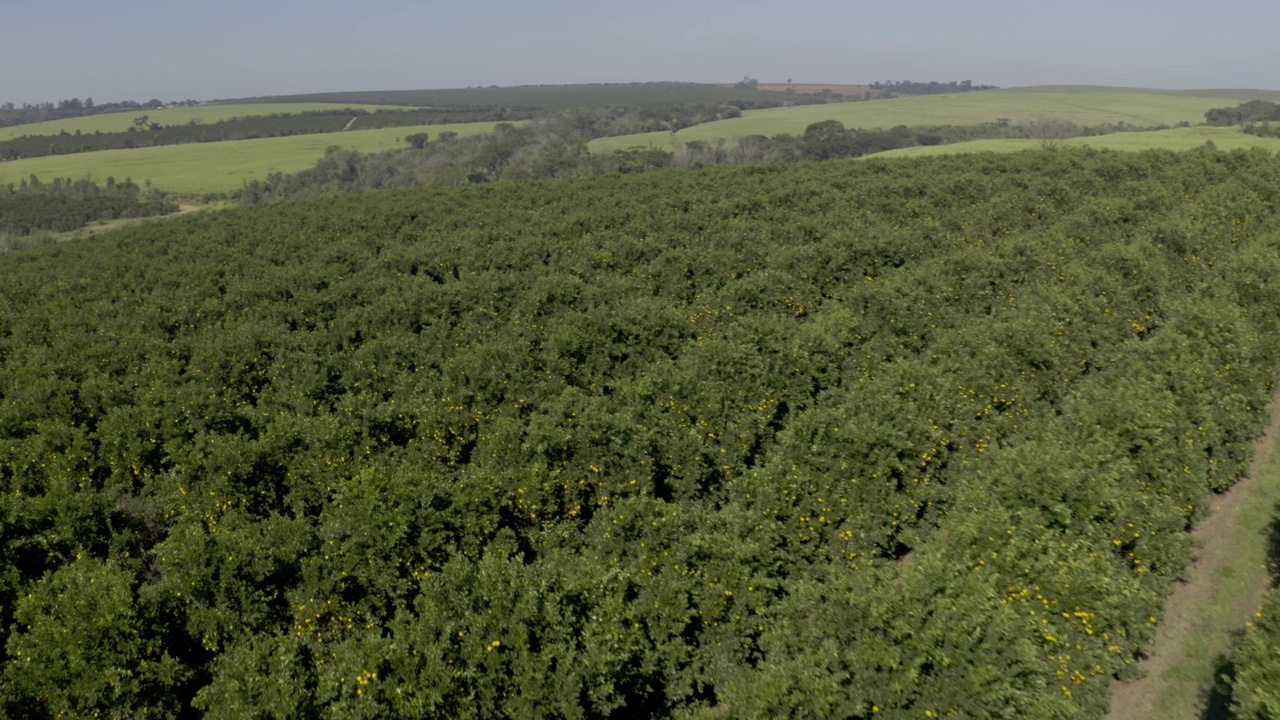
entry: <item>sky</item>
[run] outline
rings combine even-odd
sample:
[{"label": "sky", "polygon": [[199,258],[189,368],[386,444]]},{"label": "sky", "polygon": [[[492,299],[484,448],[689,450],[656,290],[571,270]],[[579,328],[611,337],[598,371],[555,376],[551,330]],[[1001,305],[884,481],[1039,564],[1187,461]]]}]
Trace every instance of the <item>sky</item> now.
[{"label": "sky", "polygon": [[1280,2],[1076,0],[1054,4],[1004,0],[970,4],[936,0],[841,2],[726,0],[649,0],[645,2],[589,2],[585,0],[454,0],[444,3],[403,0],[117,0],[0,0],[0,102],[30,103],[91,96],[97,101],[209,99],[348,90],[449,88],[488,85],[661,81],[730,82],[749,76],[764,82],[858,83],[893,80],[966,80],[1005,87],[1045,84],[1085,84],[1171,88],[1280,88],[1280,47],[1273,35],[1280,22]]}]

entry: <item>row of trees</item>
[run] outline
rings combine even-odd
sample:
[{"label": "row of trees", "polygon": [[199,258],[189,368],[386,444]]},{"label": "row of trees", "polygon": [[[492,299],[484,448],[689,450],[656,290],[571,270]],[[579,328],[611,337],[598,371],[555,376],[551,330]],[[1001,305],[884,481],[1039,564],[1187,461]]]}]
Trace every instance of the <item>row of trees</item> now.
[{"label": "row of trees", "polygon": [[[828,90],[782,101],[755,92],[759,81],[746,77],[734,87],[748,95],[727,97],[727,102],[686,101],[629,105],[586,105],[568,108],[482,104],[435,107],[404,111],[333,110],[239,118],[208,125],[195,122],[171,127],[152,122],[148,115],[138,116],[128,132],[83,134],[63,132],[54,136],[24,136],[0,143],[0,161],[102,150],[338,132],[344,129],[367,129],[467,122],[510,122],[538,117],[548,124],[572,127],[574,134],[586,139],[660,131],[676,131],[699,124],[738,117],[743,110],[787,104],[837,102],[847,99],[887,98],[907,89],[954,92],[988,88],[970,83],[877,83],[878,92],[852,98]],[[100,112],[161,107],[159,101],[94,106],[91,99],[82,104],[79,100],[9,110],[15,113],[41,113],[26,122]],[[591,96],[578,89],[574,91],[585,99]]]},{"label": "row of trees", "polygon": [[0,629],[0,712],[9,717],[546,717],[1102,718],[1113,678],[1129,673],[1192,549],[1187,530],[1245,468],[1280,361],[1280,168],[1270,154],[1066,152],[778,165],[366,194],[194,216],[0,258]]},{"label": "row of trees", "polygon": [[748,88],[724,87],[712,84],[672,82],[553,85],[537,85],[506,87],[497,86],[451,89],[323,93],[265,98],[248,98],[235,102],[324,102],[401,105],[438,108],[507,108],[548,112],[575,109],[596,109],[608,107],[649,108],[689,104],[739,104],[744,107],[776,107],[780,105],[822,101],[800,98],[788,99],[776,94]]},{"label": "row of trees", "polygon": [[610,111],[577,111],[518,126],[501,125],[491,134],[460,139],[450,133],[442,133],[431,143],[429,133],[415,133],[404,138],[409,148],[366,155],[334,146],[313,168],[292,174],[276,173],[248,183],[237,198],[246,205],[339,192],[545,178],[563,178],[679,168],[853,158],[899,148],[993,138],[1037,139],[1045,147],[1056,147],[1064,138],[1139,130],[1123,123],[1084,127],[1047,118],[1034,123],[995,122],[968,126],[899,127],[883,130],[848,129],[836,120],[813,123],[803,135],[745,136],[733,143],[690,141],[673,150],[637,148],[607,153],[590,153],[585,141],[617,129],[619,123],[641,118],[643,113],[617,113]]},{"label": "row of trees", "polygon": [[1266,595],[1262,606],[1229,659],[1230,672],[1228,678],[1231,694],[1231,713],[1236,720],[1269,720],[1280,716],[1280,592],[1273,590]]},{"label": "row of trees", "polygon": [[[166,106],[159,99],[153,99],[143,103],[132,101],[96,104],[91,97],[86,99],[72,98],[55,103],[49,102],[44,103],[15,105],[12,101],[0,105],[0,127],[5,127],[45,121],[81,117],[91,115],[145,109],[155,109]],[[195,105],[199,103],[193,99],[174,104],[183,105]]]},{"label": "row of trees", "polygon": [[1242,127],[1241,131],[1245,133],[1260,137],[1280,137],[1280,126],[1273,126],[1270,121],[1263,121],[1259,123],[1247,123]]},{"label": "row of trees", "polygon": [[1206,116],[1207,125],[1215,126],[1227,126],[1274,122],[1280,121],[1280,104],[1261,100],[1252,100],[1230,108],[1217,108],[1207,111]]},{"label": "row of trees", "polygon": [[894,94],[913,95],[947,94],[963,92],[993,90],[1000,88],[994,85],[975,84],[969,80],[942,82],[933,81],[923,82],[905,80],[899,81],[874,82],[869,86],[875,90]]},{"label": "row of trees", "polygon": [[98,185],[87,179],[75,180],[56,178],[50,182],[43,182],[33,176],[19,184],[0,187],[0,233],[12,237],[24,237],[38,231],[71,231],[95,221],[154,216],[176,212],[177,206],[153,192],[146,192],[129,178],[120,183],[109,177],[104,185]]},{"label": "row of trees", "polygon": [[115,149],[267,138],[297,135],[334,133],[352,129],[372,129],[450,123],[519,120],[532,118],[533,112],[498,110],[420,110],[371,112],[355,109],[341,109],[287,114],[275,114],[231,119],[209,124],[192,121],[185,124],[167,126],[152,122],[148,115],[137,116],[128,131],[112,133],[95,132],[90,134],[62,132],[57,135],[24,136],[0,143],[0,161],[43,156],[69,154]]}]

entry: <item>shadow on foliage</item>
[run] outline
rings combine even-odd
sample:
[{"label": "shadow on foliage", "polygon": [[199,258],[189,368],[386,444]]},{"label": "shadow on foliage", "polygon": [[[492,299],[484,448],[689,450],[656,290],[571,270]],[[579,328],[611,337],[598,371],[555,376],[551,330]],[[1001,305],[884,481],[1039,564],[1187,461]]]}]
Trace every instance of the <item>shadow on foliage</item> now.
[{"label": "shadow on foliage", "polygon": [[1280,503],[1277,504],[1272,513],[1273,518],[1270,525],[1268,537],[1268,567],[1272,588],[1280,587]]},{"label": "shadow on foliage", "polygon": [[[1214,672],[1215,682],[1205,695],[1203,706],[1202,720],[1231,720],[1232,716],[1231,709],[1235,676],[1234,664],[1230,658],[1224,655],[1217,659]],[[1240,642],[1237,637],[1236,643]]]}]

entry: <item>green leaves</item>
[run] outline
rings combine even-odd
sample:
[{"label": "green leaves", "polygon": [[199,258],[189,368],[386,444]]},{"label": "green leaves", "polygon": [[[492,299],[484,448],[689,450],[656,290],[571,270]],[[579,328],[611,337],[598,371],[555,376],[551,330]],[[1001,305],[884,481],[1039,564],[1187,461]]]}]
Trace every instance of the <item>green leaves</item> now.
[{"label": "green leaves", "polygon": [[1100,716],[1110,683],[1150,638],[1166,592],[1189,557],[1185,531],[1245,466],[1280,359],[1274,291],[1280,276],[1273,159],[1252,155],[1063,153],[769,167],[371,195],[210,215],[9,256],[0,265],[0,617],[9,650],[1,671],[7,695],[54,713],[198,712],[225,717],[711,717]]},{"label": "green leaves", "polygon": [[132,575],[115,563],[107,563],[81,556],[37,582],[17,604],[14,629],[6,644],[7,661],[3,673],[7,710],[13,717],[24,716],[130,718],[135,717],[163,717],[172,711],[176,698],[171,694],[189,673],[147,636],[144,620],[136,610]]}]

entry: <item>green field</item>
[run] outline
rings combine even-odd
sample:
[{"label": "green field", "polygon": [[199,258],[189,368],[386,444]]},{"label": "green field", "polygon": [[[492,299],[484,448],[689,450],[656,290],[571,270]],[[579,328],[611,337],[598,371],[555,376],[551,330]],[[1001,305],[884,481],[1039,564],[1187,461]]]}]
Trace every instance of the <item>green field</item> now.
[{"label": "green field", "polygon": [[[1280,152],[1280,139],[1258,137],[1246,134],[1233,127],[1212,127],[1202,126],[1146,132],[1119,133],[1100,136],[1072,138],[1064,141],[1065,146],[1085,146],[1103,149],[1134,151],[1157,149],[1188,150],[1203,146],[1206,141],[1212,141],[1218,150],[1224,150],[1257,147]],[[922,146],[898,149],[877,154],[873,157],[911,157],[978,152],[1009,152],[1040,147],[1039,140],[1007,139],[994,139],[926,147]]]},{"label": "green field", "polygon": [[1178,90],[1080,85],[1044,85],[1012,88],[1007,90],[1016,91],[1047,93],[1136,93],[1222,99],[1243,102],[1256,99],[1280,103],[1280,90],[1241,89],[1194,89]]},{"label": "green field", "polygon": [[[802,134],[807,126],[815,122],[834,119],[851,128],[887,128],[896,126],[971,125],[1006,118],[1014,122],[1029,122],[1048,116],[1084,125],[1123,122],[1140,126],[1203,122],[1206,110],[1225,105],[1223,99],[1147,92],[1056,92],[992,91],[769,109],[744,112],[740,118],[709,123],[685,129],[675,135],[682,141],[712,141],[752,135]],[[671,146],[671,133],[647,133],[595,140],[591,145],[593,150],[604,151],[636,146]]]},{"label": "green field", "polygon": [[209,193],[236,190],[247,180],[264,178],[270,171],[295,172],[311,166],[329,146],[339,145],[370,153],[403,146],[402,137],[423,131],[435,139],[441,132],[452,131],[464,136],[490,132],[496,123],[483,123],[445,124],[346,132],[340,135],[326,134],[106,151],[34,158],[0,163],[0,184],[15,183],[33,174],[43,180],[59,177],[81,178],[88,175],[99,182],[109,176],[121,179],[128,177],[141,184],[149,179],[157,188],[180,193]]},{"label": "green field", "polygon": [[105,133],[126,131],[137,117],[147,115],[150,121],[164,126],[183,125],[193,121],[207,124],[235,118],[276,114],[294,114],[311,111],[347,109],[362,109],[372,111],[409,108],[398,106],[338,103],[264,103],[260,104],[204,105],[153,110],[142,109],[35,123],[0,128],[0,141],[26,136],[56,135],[62,132],[74,133],[78,130],[83,133],[101,132]]}]

